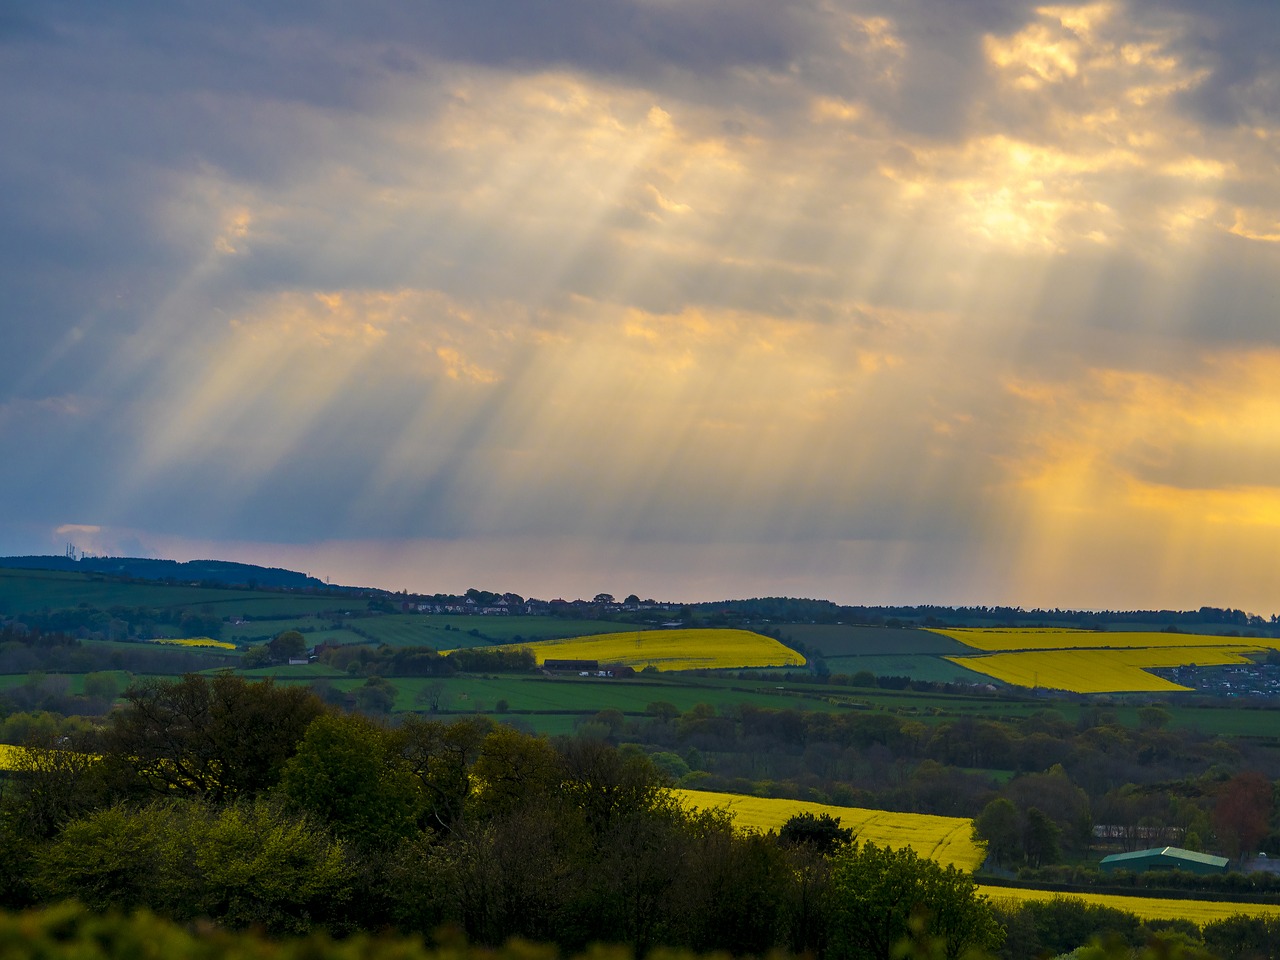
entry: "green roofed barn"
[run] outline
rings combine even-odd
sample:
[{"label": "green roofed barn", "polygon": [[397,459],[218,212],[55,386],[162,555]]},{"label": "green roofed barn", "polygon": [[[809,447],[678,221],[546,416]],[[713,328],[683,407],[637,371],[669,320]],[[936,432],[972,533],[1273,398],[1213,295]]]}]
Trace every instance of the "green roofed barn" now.
[{"label": "green roofed barn", "polygon": [[1162,847],[1111,855],[1102,859],[1100,866],[1104,873],[1122,870],[1138,873],[1154,870],[1180,870],[1200,875],[1225,873],[1229,862],[1228,858],[1191,851],[1175,847]]}]

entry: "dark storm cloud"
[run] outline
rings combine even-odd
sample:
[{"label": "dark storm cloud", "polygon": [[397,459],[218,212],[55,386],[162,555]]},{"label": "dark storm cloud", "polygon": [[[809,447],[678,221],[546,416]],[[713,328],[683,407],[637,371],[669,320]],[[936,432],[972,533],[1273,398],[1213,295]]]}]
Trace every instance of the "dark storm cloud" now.
[{"label": "dark storm cloud", "polygon": [[1133,11],[1158,23],[1172,16],[1180,17],[1181,34],[1178,49],[1194,63],[1209,69],[1208,79],[1180,97],[1183,103],[1197,118],[1213,126],[1222,127],[1280,120],[1280,9],[1271,0],[1237,0],[1208,4],[1190,0],[1135,0]]}]

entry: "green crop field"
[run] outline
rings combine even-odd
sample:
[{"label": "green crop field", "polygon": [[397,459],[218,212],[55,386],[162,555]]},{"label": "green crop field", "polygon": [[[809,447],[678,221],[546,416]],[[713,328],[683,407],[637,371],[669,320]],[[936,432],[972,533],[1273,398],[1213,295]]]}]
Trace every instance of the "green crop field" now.
[{"label": "green crop field", "polygon": [[788,638],[802,643],[811,650],[820,651],[822,656],[829,660],[835,657],[904,654],[956,655],[973,652],[971,648],[956,640],[928,630],[912,628],[895,628],[834,624],[781,624],[776,629],[785,642]]},{"label": "green crop field", "polygon": [[982,678],[976,678],[974,672],[935,655],[917,654],[881,654],[877,655],[827,657],[826,662],[831,673],[852,675],[865,670],[879,676],[907,676],[914,680],[941,682],[979,683],[984,682]]}]

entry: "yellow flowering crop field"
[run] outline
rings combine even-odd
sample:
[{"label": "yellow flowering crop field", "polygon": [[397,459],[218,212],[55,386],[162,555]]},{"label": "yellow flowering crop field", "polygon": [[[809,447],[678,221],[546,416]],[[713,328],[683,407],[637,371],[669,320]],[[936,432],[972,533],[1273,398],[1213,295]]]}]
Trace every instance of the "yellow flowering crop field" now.
[{"label": "yellow flowering crop field", "polygon": [[1248,662],[1246,654],[1280,648],[1280,640],[1155,632],[1105,632],[1036,628],[993,628],[985,629],[941,629],[933,631],[987,653],[979,656],[953,656],[945,658],[959,665],[1010,684],[1083,693],[1183,691],[1188,688],[1145,672],[1150,667],[1235,665]]},{"label": "yellow flowering crop field", "polygon": [[627,665],[639,670],[651,665],[661,671],[801,666],[807,662],[801,655],[773,639],[750,631],[731,629],[677,629],[596,635],[519,644],[501,645],[498,649],[531,649],[540,665],[548,659],[577,660],[595,660],[602,666]]},{"label": "yellow flowering crop field", "polygon": [[23,754],[25,748],[8,744],[0,744],[0,770],[12,770],[17,769],[19,759]]},{"label": "yellow flowering crop field", "polygon": [[717,792],[677,789],[672,792],[687,806],[701,808],[728,807],[739,826],[763,830],[778,829],[791,817],[799,813],[824,814],[839,818],[842,827],[853,829],[858,839],[896,848],[910,847],[919,855],[964,871],[975,871],[985,858],[984,847],[972,839],[972,821],[968,819],[921,814],[912,814],[830,805],[807,801],[755,797]]},{"label": "yellow flowering crop field", "polygon": [[1272,638],[1247,638],[1182,633],[1069,630],[1038,628],[958,628],[930,630],[972,647],[989,652],[1034,650],[1146,648],[1151,649],[1225,647],[1255,650],[1280,649],[1280,640]]},{"label": "yellow flowering crop field", "polygon": [[161,638],[152,640],[153,643],[191,647],[208,647],[235,650],[236,644],[207,637],[196,637],[179,639]]},{"label": "yellow flowering crop field", "polygon": [[1183,691],[1188,688],[1145,672],[1148,667],[1173,667],[1192,664],[1204,666],[1248,663],[1243,653],[1257,648],[1245,647],[1179,647],[1166,649],[1076,650],[1052,650],[1003,653],[969,657],[947,657],[954,663],[1017,686],[1062,690],[1080,693]]},{"label": "yellow flowering crop field", "polygon": [[997,886],[979,885],[979,892],[993,901],[1008,900],[1020,901],[1033,900],[1048,900],[1057,897],[1073,897],[1092,903],[1132,913],[1145,920],[1186,919],[1200,925],[1242,914],[1253,916],[1280,916],[1280,904],[1252,904],[1205,900],[1173,899],[1088,893],[1069,893]]}]

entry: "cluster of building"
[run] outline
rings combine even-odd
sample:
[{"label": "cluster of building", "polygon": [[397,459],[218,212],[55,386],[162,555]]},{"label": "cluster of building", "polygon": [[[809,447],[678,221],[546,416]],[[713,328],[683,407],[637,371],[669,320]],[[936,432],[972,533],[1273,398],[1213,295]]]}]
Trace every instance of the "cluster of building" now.
[{"label": "cluster of building", "polygon": [[1261,661],[1243,664],[1223,666],[1204,666],[1188,665],[1169,668],[1148,668],[1149,672],[1204,694],[1234,697],[1280,698],[1280,664]]}]

